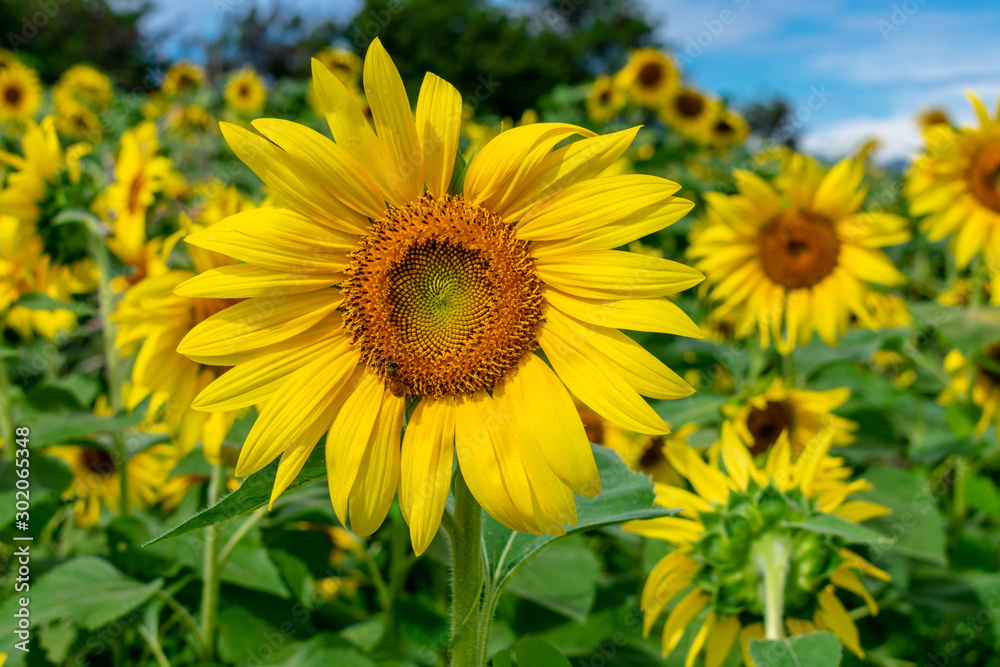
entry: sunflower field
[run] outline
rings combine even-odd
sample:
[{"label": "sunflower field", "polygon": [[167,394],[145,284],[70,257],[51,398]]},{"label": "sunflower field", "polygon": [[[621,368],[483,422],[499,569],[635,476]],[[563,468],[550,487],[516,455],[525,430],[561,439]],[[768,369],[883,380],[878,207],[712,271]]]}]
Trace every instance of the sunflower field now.
[{"label": "sunflower field", "polygon": [[581,83],[560,84],[508,118],[491,108],[492,78],[464,91],[432,71],[413,76],[377,35],[361,44],[333,43],[310,58],[311,77],[264,75],[248,63],[222,70],[178,59],[138,88],[127,89],[84,61],[43,82],[39,63],[12,50],[0,56],[0,666],[562,667],[1000,665],[1000,288],[1000,109],[970,94],[975,123],[964,127],[939,110],[913,109],[925,145],[901,170],[873,161],[874,142],[833,163],[799,152],[778,135],[755,132],[742,112],[696,82],[669,50],[650,46],[624,50],[621,65]]}]

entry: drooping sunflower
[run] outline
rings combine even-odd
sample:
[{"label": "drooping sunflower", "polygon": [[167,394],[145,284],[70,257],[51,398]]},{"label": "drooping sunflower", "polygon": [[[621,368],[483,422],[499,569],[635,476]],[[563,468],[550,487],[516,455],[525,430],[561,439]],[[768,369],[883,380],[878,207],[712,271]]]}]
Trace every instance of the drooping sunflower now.
[{"label": "drooping sunflower", "polygon": [[[200,440],[206,460],[214,463],[221,461],[221,447],[238,413],[234,410],[207,413],[192,409],[192,402],[197,394],[228,370],[225,365],[202,365],[177,353],[177,345],[197,324],[239,302],[233,298],[192,298],[175,294],[173,290],[196,275],[189,271],[175,269],[151,274],[127,289],[112,318],[118,324],[116,345],[126,357],[136,353],[131,372],[131,386],[125,397],[126,408],[132,410],[148,399],[148,419],[162,418],[182,455],[191,451]],[[205,272],[224,271],[235,261],[223,255],[192,247],[190,255],[196,270]],[[204,228],[184,216],[181,221],[187,234]]]},{"label": "drooping sunflower", "polygon": [[35,70],[14,60],[0,70],[0,121],[31,121],[41,104],[42,96],[42,85]]},{"label": "drooping sunflower", "polygon": [[[913,215],[926,216],[919,224],[932,242],[951,237],[949,248],[959,268],[965,269],[974,257],[981,252],[992,280],[1000,282],[1000,156],[1000,109],[993,119],[979,99],[969,94],[979,122],[979,127],[954,128],[949,124],[937,123],[924,131],[926,146],[924,152],[915,159],[906,177],[905,191]],[[1000,304],[1000,291],[994,290],[990,303]]]},{"label": "drooping sunflower", "polygon": [[722,410],[726,418],[721,430],[721,440],[733,438],[747,448],[754,457],[763,454],[772,448],[783,435],[787,437],[792,460],[797,460],[810,442],[815,442],[818,434],[828,429],[832,432],[831,446],[845,446],[854,442],[854,433],[858,427],[856,423],[832,413],[850,398],[850,390],[846,388],[816,391],[786,387],[781,378],[775,378],[763,392],[752,396],[741,404],[723,406]]},{"label": "drooping sunflower", "polygon": [[78,64],[71,67],[64,72],[52,89],[53,97],[57,105],[68,102],[73,102],[84,105],[94,111],[100,112],[107,108],[112,102],[114,93],[110,78],[98,69],[85,64]]},{"label": "drooping sunflower", "polygon": [[183,61],[170,66],[165,75],[160,90],[169,98],[190,94],[196,92],[202,88],[206,79],[206,74],[203,67],[187,61]]},{"label": "drooping sunflower", "polygon": [[[120,510],[121,484],[118,469],[120,462],[114,454],[97,445],[64,445],[47,447],[46,452],[65,460],[69,465],[73,474],[73,480],[63,495],[64,499],[74,501],[75,522],[84,527],[96,526],[100,520],[101,507],[105,506],[116,513]],[[126,463],[127,489],[130,506],[149,507],[158,500],[160,489],[177,460],[174,450],[170,445],[161,444],[151,446],[133,455]]]},{"label": "drooping sunflower", "polygon": [[982,434],[992,423],[996,423],[1000,433],[1000,339],[980,350],[978,354],[968,359],[957,349],[952,350],[945,356],[944,369],[951,375],[951,382],[937,400],[946,406],[961,397],[968,397],[982,410],[980,418],[975,428],[976,434]]},{"label": "drooping sunflower", "polygon": [[749,135],[749,127],[742,115],[731,109],[723,108],[716,113],[715,117],[709,125],[706,137],[709,144],[721,147],[729,147],[743,143]]},{"label": "drooping sunflower", "polygon": [[224,98],[228,106],[240,114],[251,114],[260,111],[263,107],[266,100],[266,91],[263,81],[251,67],[246,67],[232,74],[227,81],[224,91]]},{"label": "drooping sunflower", "polygon": [[714,122],[718,116],[717,110],[718,102],[689,87],[682,87],[674,90],[670,93],[660,109],[660,115],[663,121],[687,140],[703,142],[708,139]]},{"label": "drooping sunflower", "polygon": [[718,463],[706,463],[696,451],[679,443],[668,447],[667,456],[674,468],[686,478],[691,489],[661,484],[656,486],[656,505],[684,508],[680,516],[625,523],[625,530],[673,544],[675,548],[654,567],[645,583],[640,602],[647,636],[666,607],[674,602],[662,632],[662,653],[665,658],[676,649],[689,626],[699,628],[689,646],[685,665],[691,666],[703,652],[705,667],[718,667],[726,661],[738,637],[745,666],[754,667],[748,649],[750,639],[764,639],[761,560],[769,561],[782,552],[787,560],[781,629],[791,636],[824,629],[833,632],[847,648],[863,658],[857,627],[835,591],[838,587],[863,598],[872,616],[878,614],[878,605],[857,575],[865,575],[888,582],[890,576],[848,549],[842,539],[793,526],[813,516],[830,513],[853,523],[888,514],[889,509],[871,502],[846,500],[853,493],[871,488],[864,480],[847,481],[853,472],[839,460],[826,455],[833,434],[826,430],[806,449],[811,453],[792,464],[788,435],[782,435],[768,455],[764,467],[758,468],[748,450],[734,439],[723,440]]},{"label": "drooping sunflower", "polygon": [[111,222],[113,233],[108,245],[126,262],[135,266],[146,242],[146,219],[148,210],[174,170],[171,158],[157,155],[159,144],[155,123],[147,121],[123,132],[115,162],[115,181],[109,185],[94,207],[98,214]]},{"label": "drooping sunflower", "polygon": [[[365,59],[364,80],[375,128],[364,118],[350,91],[317,60],[313,66],[315,88],[336,143],[300,125],[276,119],[253,122],[263,136],[224,123],[223,133],[235,153],[255,171],[282,205],[236,215],[186,239],[190,245],[227,254],[244,262],[203,274],[177,287],[178,295],[245,300],[196,325],[177,349],[197,362],[232,367],[197,397],[195,408],[229,411],[268,400],[242,448],[236,474],[249,475],[281,456],[272,499],[289,485],[324,432],[331,499],[338,516],[360,535],[370,534],[382,523],[397,488],[416,553],[423,553],[437,531],[449,491],[454,455],[476,500],[493,516],[516,531],[559,534],[575,520],[574,491],[592,498],[601,488],[597,468],[570,393],[604,417],[636,432],[662,435],[668,428],[641,397],[685,397],[692,390],[674,373],[617,328],[699,336],[696,326],[664,296],[699,283],[701,274],[675,262],[609,250],[675,222],[692,207],[674,196],[678,185],[652,176],[597,177],[628,147],[637,129],[601,136],[572,125],[539,123],[508,130],[480,149],[465,174],[464,185],[450,192],[462,112],[460,95],[450,84],[428,72],[413,115],[399,74],[379,40],[374,40]],[[403,417],[408,403],[415,405],[404,434]],[[540,346],[551,366],[534,353]],[[583,138],[555,149],[574,135]]]},{"label": "drooping sunflower", "polygon": [[666,54],[654,48],[643,48],[632,52],[625,67],[615,75],[615,83],[625,91],[631,101],[638,106],[650,109],[659,109],[664,105],[670,94],[679,84],[679,73],[672,59]]},{"label": "drooping sunflower", "polygon": [[614,81],[610,76],[599,76],[594,81],[586,99],[588,117],[593,121],[598,123],[610,121],[615,118],[624,107],[626,102],[625,93]]},{"label": "drooping sunflower", "polygon": [[869,282],[891,286],[904,282],[903,276],[879,248],[909,240],[908,221],[897,215],[859,211],[867,191],[860,185],[865,171],[862,162],[846,159],[826,172],[809,157],[795,154],[772,185],[753,173],[741,170],[734,172],[739,195],[707,194],[707,219],[691,233],[690,256],[711,285],[710,298],[718,303],[715,316],[733,318],[737,333],[758,330],[764,347],[774,338],[779,351],[786,355],[798,344],[806,344],[815,332],[830,345],[847,330],[853,316],[866,326],[878,328],[864,304]]}]

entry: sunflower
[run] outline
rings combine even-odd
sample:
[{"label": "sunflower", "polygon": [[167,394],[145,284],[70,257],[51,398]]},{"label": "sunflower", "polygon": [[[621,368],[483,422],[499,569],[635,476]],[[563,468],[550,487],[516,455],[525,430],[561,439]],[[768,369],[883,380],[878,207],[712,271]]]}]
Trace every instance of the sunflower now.
[{"label": "sunflower", "polygon": [[[697,327],[665,296],[699,283],[701,274],[675,262],[608,250],[669,225],[689,211],[692,203],[674,198],[678,185],[652,176],[598,177],[629,145],[638,128],[601,137],[573,125],[539,123],[507,130],[480,149],[465,173],[464,185],[450,192],[462,110],[459,92],[428,72],[413,115],[400,76],[378,39],[373,41],[364,64],[364,82],[374,119],[374,131],[343,84],[318,61],[313,64],[314,84],[337,144],[294,122],[260,119],[253,124],[265,137],[225,123],[222,131],[234,152],[256,172],[283,206],[241,213],[187,238],[189,245],[224,253],[245,262],[203,274],[177,287],[178,295],[245,300],[198,324],[177,348],[196,362],[233,367],[197,396],[195,408],[230,411],[268,399],[241,451],[236,474],[251,475],[281,455],[272,500],[290,484],[325,431],[331,504],[357,535],[369,535],[382,523],[397,487],[416,553],[423,553],[437,531],[449,491],[454,455],[476,500],[503,524],[523,532],[560,534],[575,521],[574,491],[592,498],[601,488],[596,466],[570,393],[614,424],[647,434],[664,434],[668,428],[639,395],[676,399],[692,391],[679,377],[616,328],[699,336]],[[404,435],[401,431],[408,403],[414,407]],[[552,367],[534,353],[540,346]],[[576,134],[582,139],[555,149]]]},{"label": "sunflower", "polygon": [[935,299],[941,304],[958,307],[967,307],[980,295],[984,300],[990,301],[992,290],[988,280],[983,280],[963,278],[955,281],[953,285],[939,294]]},{"label": "sunflower", "polygon": [[917,124],[923,131],[937,125],[943,125],[950,126],[951,122],[950,118],[945,110],[935,107],[926,109],[918,114],[917,119]]},{"label": "sunflower", "polygon": [[595,122],[602,123],[614,119],[624,107],[626,100],[624,92],[616,85],[611,77],[605,76],[599,76],[592,84],[586,100],[588,117]]},{"label": "sunflower", "polygon": [[691,434],[700,428],[695,424],[687,424],[667,436],[638,434],[628,431],[601,417],[587,407],[579,407],[579,413],[589,440],[593,443],[605,446],[615,451],[630,469],[648,476],[656,483],[678,483],[680,479],[667,460],[665,454],[668,442],[676,441],[684,443]]},{"label": "sunflower", "polygon": [[859,522],[889,513],[887,508],[866,501],[846,501],[851,493],[871,488],[865,480],[847,481],[853,471],[842,466],[842,461],[826,455],[834,434],[829,430],[819,433],[808,450],[812,453],[791,464],[791,447],[787,435],[782,435],[769,453],[763,468],[758,468],[747,449],[735,439],[720,442],[722,465],[706,463],[695,450],[678,443],[667,448],[667,459],[687,480],[691,489],[660,484],[656,486],[656,504],[666,507],[684,507],[680,516],[624,523],[624,530],[671,543],[675,548],[652,569],[640,600],[646,636],[668,604],[675,600],[662,632],[662,652],[665,658],[678,646],[688,626],[699,627],[689,647],[685,665],[692,666],[703,649],[705,667],[718,667],[726,661],[739,636],[745,666],[755,665],[748,653],[749,640],[764,638],[761,588],[764,575],[757,559],[770,547],[780,545],[788,557],[782,614],[784,628],[791,636],[817,630],[831,630],[853,653],[863,656],[855,623],[834,591],[839,587],[863,598],[871,615],[876,615],[879,607],[857,575],[861,574],[887,581],[889,576],[843,546],[843,540],[793,526],[811,516],[833,514],[847,521]]},{"label": "sunflower", "polygon": [[[78,524],[87,527],[96,526],[99,520],[102,506],[106,506],[113,512],[119,512],[121,496],[121,482],[118,470],[121,461],[111,452],[97,444],[52,446],[46,448],[46,452],[68,462],[74,478],[62,497],[67,500],[73,500],[75,519]],[[160,490],[177,460],[174,449],[170,445],[156,444],[137,452],[126,462],[127,487],[130,506],[148,507],[154,504],[159,497]],[[161,429],[155,425],[147,425],[136,430],[154,433]],[[100,413],[103,404],[100,398],[95,412]]]},{"label": "sunflower", "polygon": [[136,265],[146,243],[146,218],[149,207],[153,205],[156,195],[164,189],[165,182],[174,170],[170,158],[156,155],[159,149],[156,124],[146,121],[126,131],[122,135],[115,163],[115,181],[109,185],[94,208],[103,218],[110,220],[113,232],[108,244],[127,264]]},{"label": "sunflower", "polygon": [[854,442],[854,432],[859,427],[856,423],[833,414],[833,410],[842,406],[850,398],[850,389],[844,388],[822,391],[813,391],[786,387],[781,378],[775,378],[763,392],[752,396],[740,405],[727,405],[722,408],[726,419],[721,431],[721,439],[733,438],[748,449],[754,457],[770,450],[783,435],[787,438],[792,459],[797,460],[810,442],[814,442],[820,432],[829,429],[832,433],[832,446],[845,446]]},{"label": "sunflower", "polygon": [[666,124],[687,140],[704,141],[709,137],[713,123],[718,116],[718,103],[692,88],[688,87],[683,87],[673,90],[668,96],[660,111],[660,117]]},{"label": "sunflower", "polygon": [[717,111],[713,120],[708,126],[706,137],[709,144],[721,147],[729,147],[743,143],[749,135],[749,127],[742,115],[732,109],[722,108]]},{"label": "sunflower", "polygon": [[193,93],[201,89],[205,82],[206,76],[204,68],[188,61],[183,61],[170,66],[165,75],[161,87],[163,94],[170,98]]},{"label": "sunflower", "polygon": [[[205,365],[192,361],[176,352],[177,344],[199,323],[237,303],[240,299],[192,298],[175,294],[173,290],[195,276],[191,271],[168,270],[145,277],[128,288],[111,319],[118,323],[116,344],[125,356],[136,352],[131,374],[131,386],[125,397],[126,408],[132,410],[149,398],[147,413],[150,419],[163,418],[182,455],[189,453],[200,440],[206,459],[213,463],[221,461],[221,447],[237,415],[235,409],[208,414],[191,408],[192,401],[197,394],[229,369],[223,365]],[[192,248],[191,258],[197,271],[225,273],[234,261],[220,254]],[[204,228],[185,216],[180,220],[186,234]]]},{"label": "sunflower", "polygon": [[906,300],[898,296],[884,292],[871,290],[866,294],[864,299],[865,307],[877,329],[903,327],[908,326],[913,322]]},{"label": "sunflower", "polygon": [[666,101],[670,92],[679,85],[679,75],[676,66],[668,55],[654,48],[643,48],[632,52],[626,65],[615,77],[615,83],[624,90],[631,101],[638,106],[651,109],[659,109]]},{"label": "sunflower", "polygon": [[224,90],[224,98],[228,106],[240,114],[250,114],[260,111],[266,100],[266,92],[263,81],[251,67],[246,67],[230,75]]},{"label": "sunflower", "polygon": [[951,382],[938,398],[939,403],[947,405],[961,397],[970,396],[974,404],[981,408],[981,417],[975,428],[976,434],[982,434],[992,422],[996,422],[1000,433],[1000,339],[982,349],[970,359],[965,357],[960,350],[954,349],[947,354],[944,361],[944,367],[951,377]]},{"label": "sunflower", "polygon": [[62,74],[52,89],[53,97],[57,105],[67,101],[82,104],[95,111],[103,111],[109,106],[113,99],[113,87],[109,77],[96,68],[83,64],[78,64],[71,67]]},{"label": "sunflower", "polygon": [[32,120],[41,103],[42,97],[42,86],[34,69],[15,61],[0,70],[0,121],[27,121]]},{"label": "sunflower", "polygon": [[721,302],[715,311],[718,317],[734,317],[737,333],[758,329],[763,347],[774,337],[782,355],[811,339],[814,331],[830,345],[847,329],[853,314],[866,326],[878,327],[863,303],[869,282],[892,286],[905,280],[880,247],[906,241],[910,236],[907,220],[899,216],[858,211],[867,191],[860,185],[864,174],[863,164],[855,160],[844,160],[825,173],[811,158],[795,154],[772,185],[751,172],[739,170],[733,173],[740,194],[727,196],[716,192],[707,194],[707,219],[691,233],[689,253],[711,285],[711,299]]},{"label": "sunflower", "polygon": [[354,52],[344,49],[327,48],[315,54],[314,58],[324,65],[329,71],[333,73],[344,86],[350,89],[357,88],[361,77],[363,64],[361,58]]},{"label": "sunflower", "polygon": [[[916,216],[926,216],[920,226],[934,242],[951,236],[950,248],[959,269],[964,269],[977,254],[982,253],[993,281],[1000,280],[1000,160],[1000,110],[996,119],[991,117],[978,98],[969,96],[978,118],[979,126],[956,129],[946,124],[935,124],[924,132],[926,143],[925,152],[915,159],[906,177],[905,192],[910,204],[910,212]],[[991,302],[1000,305],[1000,292],[994,290]]]},{"label": "sunflower", "polygon": [[101,123],[96,113],[86,106],[75,101],[69,100],[57,105],[57,114],[55,118],[55,126],[58,133],[63,137],[73,140],[83,140],[93,143],[98,143],[102,140]]}]

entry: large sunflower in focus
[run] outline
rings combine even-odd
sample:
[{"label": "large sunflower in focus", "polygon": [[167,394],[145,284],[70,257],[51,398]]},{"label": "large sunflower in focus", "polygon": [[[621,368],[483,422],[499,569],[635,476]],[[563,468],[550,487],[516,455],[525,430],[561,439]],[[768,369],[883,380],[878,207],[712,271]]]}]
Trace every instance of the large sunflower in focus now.
[{"label": "large sunflower in focus", "polygon": [[[925,217],[920,226],[932,242],[950,237],[950,248],[960,269],[964,269],[977,254],[982,253],[993,282],[1000,280],[1000,109],[993,119],[977,97],[970,95],[980,126],[955,129],[948,123],[935,123],[924,130],[926,145],[924,153],[916,158],[906,178],[905,190],[912,214]],[[991,299],[992,304],[1000,304],[1000,290],[994,290]]]},{"label": "large sunflower in focus", "polygon": [[669,95],[679,84],[679,74],[673,61],[668,55],[654,48],[643,48],[633,52],[624,68],[615,75],[615,83],[621,87],[636,105],[651,109],[659,109],[664,105]]},{"label": "large sunflower in focus", "polygon": [[846,159],[826,172],[808,157],[795,154],[772,184],[747,171],[734,172],[739,195],[707,194],[707,220],[692,232],[689,253],[711,287],[710,297],[719,303],[714,315],[733,319],[739,336],[758,330],[764,347],[774,338],[781,353],[788,353],[798,344],[807,344],[815,331],[827,343],[834,344],[838,335],[844,333],[854,317],[873,329],[879,326],[864,306],[868,283],[896,286],[905,279],[879,247],[905,242],[910,236],[907,221],[899,216],[859,211],[867,191],[862,187],[863,163]]},{"label": "large sunflower in focus", "polygon": [[[360,536],[372,533],[382,522],[397,488],[416,552],[423,553],[437,531],[449,491],[455,452],[467,484],[482,507],[506,526],[522,532],[560,534],[577,519],[573,491],[592,498],[601,481],[571,394],[614,423],[644,434],[664,434],[668,428],[641,397],[676,398],[691,394],[686,383],[617,328],[698,336],[697,327],[665,296],[699,283],[699,272],[671,261],[610,250],[673,223],[692,207],[674,196],[677,184],[652,176],[599,176],[626,150],[637,129],[601,136],[567,124],[538,123],[505,131],[482,148],[465,173],[464,186],[450,192],[461,121],[461,96],[450,84],[428,72],[417,101],[415,119],[398,72],[379,41],[375,39],[364,63],[364,82],[375,126],[368,123],[349,90],[318,61],[313,67],[316,92],[336,143],[301,125],[281,120],[254,121],[264,137],[231,125],[222,125],[228,143],[284,205],[238,214],[186,239],[190,245],[224,253],[244,262],[203,274],[177,287],[177,294],[243,301],[205,320],[186,336],[177,350],[200,363],[232,367],[197,397],[195,408],[229,411],[267,400],[241,452],[236,474],[249,475],[281,456],[272,497],[277,497],[295,477],[324,432],[332,507]],[[416,405],[402,434],[407,404]],[[575,135],[583,138],[556,149]]]},{"label": "large sunflower in focus", "polygon": [[[754,667],[747,648],[751,639],[764,639],[760,555],[769,560],[784,552],[788,567],[783,594],[783,630],[792,635],[828,629],[853,653],[864,656],[855,622],[834,591],[840,588],[863,598],[871,615],[878,614],[878,605],[857,575],[867,575],[887,582],[890,576],[845,547],[841,539],[795,527],[808,518],[832,513],[844,521],[859,522],[889,513],[888,508],[865,501],[847,501],[851,493],[872,488],[865,480],[846,481],[853,472],[839,460],[826,455],[833,435],[828,431],[818,434],[806,455],[792,464],[788,435],[782,435],[759,469],[745,446],[732,439],[721,440],[721,465],[706,463],[694,449],[675,443],[667,449],[668,460],[687,481],[690,488],[660,484],[656,485],[656,505],[683,508],[680,516],[626,522],[625,530],[676,545],[652,570],[641,594],[644,635],[648,635],[661,613],[674,601],[662,632],[662,652],[665,658],[678,647],[688,627],[698,628],[687,650],[686,665],[691,666],[703,651],[705,667],[718,667],[726,661],[738,637],[745,666]],[[774,544],[782,545],[778,551],[769,551]]]}]

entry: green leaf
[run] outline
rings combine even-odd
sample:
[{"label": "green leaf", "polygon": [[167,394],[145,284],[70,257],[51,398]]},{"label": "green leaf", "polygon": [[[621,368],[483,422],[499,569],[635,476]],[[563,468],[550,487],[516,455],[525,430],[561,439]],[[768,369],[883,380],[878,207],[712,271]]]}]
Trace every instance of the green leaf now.
[{"label": "green leaf", "polygon": [[80,316],[91,316],[96,312],[93,307],[85,303],[70,301],[64,301],[55,299],[41,292],[29,292],[24,294],[13,304],[29,310],[42,310],[46,311],[63,310],[68,310]]},{"label": "green leaf", "polygon": [[970,437],[974,432],[980,416],[979,409],[969,402],[960,400],[956,400],[947,406],[946,411],[946,421],[949,428],[956,437],[964,439]]},{"label": "green leaf", "polygon": [[530,638],[524,640],[517,645],[516,652],[518,667],[572,667],[570,662],[553,646],[543,640],[535,638]]},{"label": "green leaf", "polygon": [[297,651],[286,661],[280,663],[286,667],[376,667],[376,663],[370,658],[361,653],[336,636],[328,633],[323,633],[313,637],[299,647]]},{"label": "green leaf", "polygon": [[[220,499],[216,504],[202,511],[146,544],[153,544],[198,530],[208,526],[248,514],[259,508],[268,504],[276,475],[279,461],[275,460],[263,469],[246,478],[238,489]],[[324,447],[316,447],[297,477],[289,486],[285,493],[309,484],[326,476]]]},{"label": "green leaf", "polygon": [[849,543],[872,543],[882,536],[876,531],[861,524],[851,522],[832,514],[823,513],[810,516],[803,522],[781,522],[786,526],[804,529],[818,534],[838,536],[844,539]]},{"label": "green leaf", "polygon": [[965,498],[970,507],[977,511],[982,511],[993,517],[1000,517],[1000,494],[995,483],[988,477],[978,474],[973,474],[966,477],[964,489]]},{"label": "green leaf", "polygon": [[1000,328],[1000,308],[992,307],[962,308],[945,306],[932,302],[910,303],[911,314],[917,323],[927,323],[939,330],[952,346],[960,350],[967,358],[977,354],[987,345],[996,341],[996,333]]},{"label": "green leaf", "polygon": [[[32,625],[37,627],[57,620],[70,619],[78,626],[88,630],[95,630],[140,607],[162,587],[162,578],[146,584],[127,577],[106,560],[93,556],[81,556],[57,566],[31,584],[30,595],[31,604],[30,609]],[[13,614],[19,607],[18,595],[7,600],[0,610],[0,626],[4,637],[12,637],[15,620]]]},{"label": "green leaf", "polygon": [[143,417],[142,413],[125,414],[114,417],[104,417],[82,412],[80,413],[61,413],[56,416],[49,414],[34,413],[25,415],[24,421],[30,428],[30,443],[33,448],[59,442],[80,441],[96,433],[105,433],[122,432],[140,423]]},{"label": "green leaf", "polygon": [[829,632],[815,632],[779,640],[751,640],[749,647],[750,654],[756,664],[769,667],[836,667],[841,663],[842,648],[835,636]]},{"label": "green leaf", "polygon": [[509,650],[502,650],[495,655],[492,662],[492,667],[512,667],[511,658],[511,654]]},{"label": "green leaf", "polygon": [[579,536],[573,536],[557,542],[527,563],[511,580],[507,588],[508,592],[530,600],[580,623],[584,623],[593,605],[596,594],[596,581],[600,571],[598,559],[593,552]]},{"label": "green leaf", "polygon": [[[679,510],[661,508],[654,505],[654,487],[649,478],[628,469],[615,452],[605,447],[594,445],[593,450],[602,482],[602,492],[592,499],[577,496],[578,524],[567,528],[567,534],[579,533],[590,529],[618,524],[631,520],[675,515]],[[502,590],[509,580],[524,564],[541,550],[559,538],[548,535],[537,536],[512,531],[484,513],[482,530],[487,571],[496,590]]]},{"label": "green leaf", "polygon": [[874,486],[871,490],[858,494],[858,498],[881,504],[893,510],[892,514],[870,520],[869,525],[876,526],[880,535],[877,541],[870,544],[868,558],[876,563],[889,552],[941,565],[948,563],[944,548],[945,542],[945,521],[938,507],[939,494],[950,492],[944,484],[932,485],[923,471],[884,466],[874,466],[866,471],[863,477]]},{"label": "green leaf", "polygon": [[63,622],[43,628],[39,631],[40,643],[44,650],[48,659],[55,664],[62,664],[66,659],[70,649],[77,637],[78,633],[77,628],[69,622]]}]

